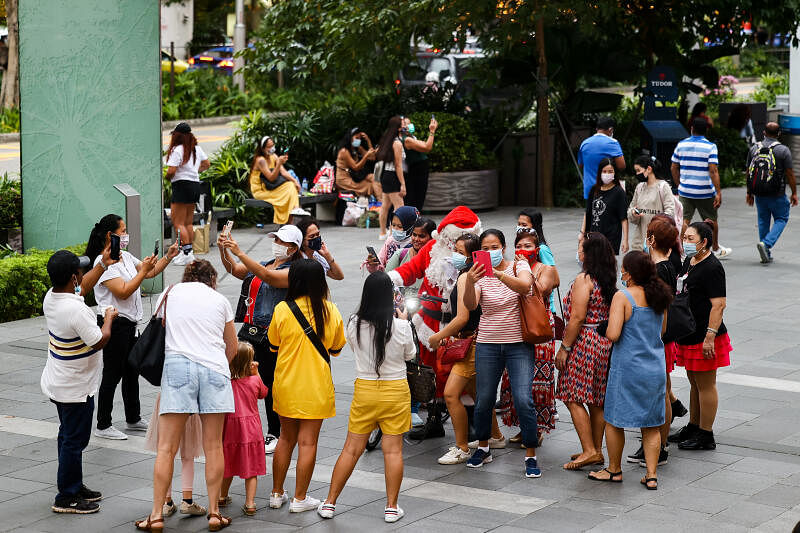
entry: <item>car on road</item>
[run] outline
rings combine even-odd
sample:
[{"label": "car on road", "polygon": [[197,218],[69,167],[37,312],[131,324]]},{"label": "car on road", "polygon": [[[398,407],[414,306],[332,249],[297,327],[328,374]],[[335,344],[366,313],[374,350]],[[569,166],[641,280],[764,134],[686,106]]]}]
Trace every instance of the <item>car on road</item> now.
[{"label": "car on road", "polygon": [[171,58],[174,62],[174,69],[175,73],[181,73],[185,71],[189,68],[189,63],[183,60],[174,58],[171,54],[165,50],[161,50],[161,68],[162,72],[170,72],[171,68]]},{"label": "car on road", "polygon": [[[192,57],[188,61],[190,70],[205,68],[212,68],[230,74],[233,72],[234,64],[234,46],[222,46],[214,47]],[[247,46],[253,48],[252,43]]]}]

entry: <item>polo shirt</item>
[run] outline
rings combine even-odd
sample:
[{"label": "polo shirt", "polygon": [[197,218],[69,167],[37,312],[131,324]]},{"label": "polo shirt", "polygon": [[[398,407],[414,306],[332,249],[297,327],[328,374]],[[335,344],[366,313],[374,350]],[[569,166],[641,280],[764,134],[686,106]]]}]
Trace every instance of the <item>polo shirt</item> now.
[{"label": "polo shirt", "polygon": [[602,159],[607,158],[613,159],[623,155],[620,143],[614,138],[599,132],[594,135],[584,140],[581,144],[577,157],[578,164],[583,165],[583,185],[584,199],[588,199],[591,188],[595,185],[597,176],[598,165]]},{"label": "polo shirt", "polygon": [[678,189],[679,196],[694,199],[703,199],[712,198],[717,194],[710,176],[709,169],[710,164],[719,165],[717,145],[700,135],[695,135],[678,142],[671,159],[672,163],[677,163],[680,167],[680,183]]}]

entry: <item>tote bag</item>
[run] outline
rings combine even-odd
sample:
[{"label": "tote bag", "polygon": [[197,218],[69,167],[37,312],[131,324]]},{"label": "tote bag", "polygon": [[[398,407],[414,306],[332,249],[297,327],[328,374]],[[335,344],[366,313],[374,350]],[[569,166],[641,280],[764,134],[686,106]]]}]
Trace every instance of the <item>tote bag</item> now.
[{"label": "tote bag", "polygon": [[[165,336],[166,330],[165,326],[168,295],[173,286],[169,286],[164,297],[151,318],[147,326],[133,347],[128,358],[129,365],[133,368],[152,385],[160,387],[165,357]],[[158,315],[163,307],[162,317],[158,319]]]},{"label": "tote bag", "polygon": [[[540,344],[553,340],[554,334],[544,302],[535,282],[532,285],[532,291],[525,295],[519,295],[520,315],[522,335],[523,341],[530,344]],[[513,270],[515,278],[516,276],[516,261]]]}]

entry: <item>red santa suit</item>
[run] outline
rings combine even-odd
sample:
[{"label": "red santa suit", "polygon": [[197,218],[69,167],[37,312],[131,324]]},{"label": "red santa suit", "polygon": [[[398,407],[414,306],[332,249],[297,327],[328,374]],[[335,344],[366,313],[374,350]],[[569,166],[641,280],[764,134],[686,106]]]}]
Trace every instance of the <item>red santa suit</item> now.
[{"label": "red santa suit", "polygon": [[451,365],[443,366],[438,364],[434,352],[429,349],[429,338],[440,330],[442,322],[448,322],[451,309],[449,300],[450,294],[456,283],[459,273],[450,260],[456,239],[466,233],[481,234],[481,223],[476,214],[467,207],[458,206],[445,217],[432,235],[434,239],[430,241],[409,261],[388,273],[396,286],[412,286],[419,278],[423,279],[419,292],[446,299],[447,303],[421,301],[421,309],[412,319],[420,341],[420,357],[424,363],[433,367],[437,376],[437,397],[442,395]]}]

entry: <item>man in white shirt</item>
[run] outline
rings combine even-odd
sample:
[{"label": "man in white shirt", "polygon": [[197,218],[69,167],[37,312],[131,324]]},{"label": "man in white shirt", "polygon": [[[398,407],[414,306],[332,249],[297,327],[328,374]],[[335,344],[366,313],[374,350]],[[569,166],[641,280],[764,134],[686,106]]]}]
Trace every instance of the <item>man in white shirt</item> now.
[{"label": "man in white shirt", "polygon": [[103,328],[98,327],[94,313],[84,302],[82,292],[90,290],[111,262],[108,256],[111,249],[107,247],[101,260],[86,276],[82,276],[80,259],[69,251],[61,250],[53,254],[47,263],[47,271],[53,285],[44,298],[43,309],[49,331],[49,347],[47,361],[40,380],[42,392],[56,405],[59,417],[58,454],[59,462],[57,478],[58,492],[51,510],[60,513],[86,514],[97,512],[102,494],[87,488],[82,482],[82,452],[88,444],[91,432],[95,397],[100,383],[102,366],[102,350],[111,336],[111,325],[118,312],[112,307],[107,308]]}]

